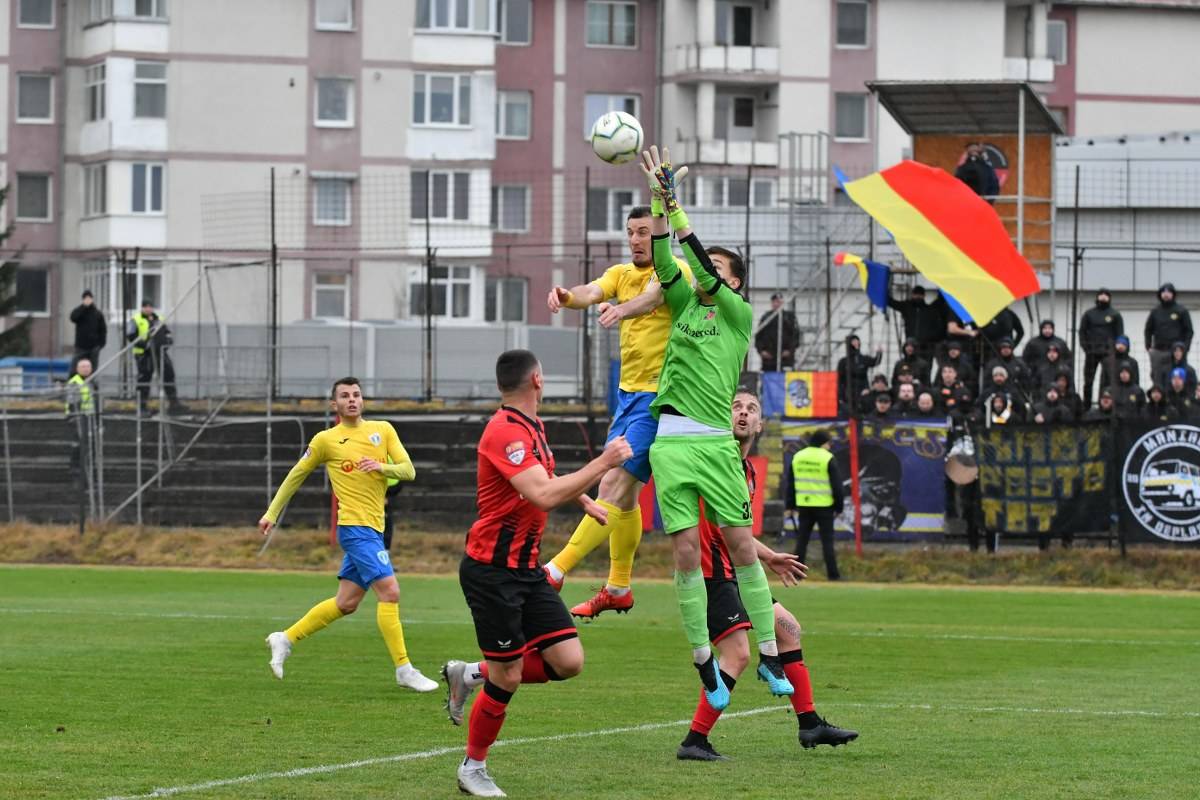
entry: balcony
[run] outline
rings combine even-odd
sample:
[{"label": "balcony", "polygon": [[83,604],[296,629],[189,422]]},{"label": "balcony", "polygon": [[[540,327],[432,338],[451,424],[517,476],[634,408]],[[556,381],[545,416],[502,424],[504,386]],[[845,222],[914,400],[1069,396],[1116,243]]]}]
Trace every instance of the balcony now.
[{"label": "balcony", "polygon": [[1055,65],[1052,59],[1046,58],[1021,58],[1007,57],[1003,59],[1002,77],[1006,80],[1019,80],[1040,83],[1048,83],[1054,81],[1054,69]]},{"label": "balcony", "polygon": [[779,75],[779,49],[775,47],[751,46],[739,46],[688,44],[675,48],[673,69],[674,73],[711,73],[731,77],[743,76],[750,77]]},{"label": "balcony", "polygon": [[748,165],[768,167],[777,167],[779,163],[779,147],[777,142],[749,141],[734,141],[719,139],[705,140],[689,139],[677,145],[684,156],[681,158],[675,156],[673,160],[679,163],[696,163],[728,165]]}]

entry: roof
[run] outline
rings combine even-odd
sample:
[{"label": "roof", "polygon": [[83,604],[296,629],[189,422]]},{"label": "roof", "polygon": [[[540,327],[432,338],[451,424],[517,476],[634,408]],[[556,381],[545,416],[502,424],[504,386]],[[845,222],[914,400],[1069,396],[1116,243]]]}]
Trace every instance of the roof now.
[{"label": "roof", "polygon": [[1065,134],[1029,84],[1021,81],[868,81],[866,86],[878,95],[881,104],[908,134],[972,134],[989,135],[1018,133],[1019,95],[1025,94],[1025,133],[1030,134]]}]

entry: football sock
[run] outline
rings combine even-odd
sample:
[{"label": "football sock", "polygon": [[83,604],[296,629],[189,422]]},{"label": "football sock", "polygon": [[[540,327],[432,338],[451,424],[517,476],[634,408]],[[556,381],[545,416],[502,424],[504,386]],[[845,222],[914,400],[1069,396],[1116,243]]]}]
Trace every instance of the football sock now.
[{"label": "football sock", "polygon": [[812,689],[810,676],[803,659],[802,649],[780,653],[780,659],[786,676],[794,689],[794,693],[788,697],[798,715],[807,712],[812,712],[814,708]]},{"label": "football sock", "polygon": [[755,561],[752,565],[734,567],[740,595],[754,629],[760,652],[766,655],[776,655],[778,651],[775,644],[773,603],[770,588],[761,562]]},{"label": "football sock", "polygon": [[513,694],[488,681],[473,705],[469,719],[466,752],[467,758],[481,762],[485,760],[489,749],[496,739],[505,719],[507,705],[512,698]]},{"label": "football sock", "polygon": [[598,521],[586,515],[582,518],[567,544],[563,548],[551,561],[564,574],[571,572],[587,555],[608,538],[612,529],[611,521],[613,516],[621,511],[607,501],[599,500],[598,504],[609,512],[611,524],[602,526]]},{"label": "football sock", "polygon": [[471,688],[477,687],[483,684],[487,677],[488,668],[485,660],[480,662],[468,663],[464,671],[464,680],[467,686]]},{"label": "football sock", "polygon": [[704,665],[710,654],[707,620],[707,593],[702,571],[698,568],[690,571],[676,570],[674,574],[674,584],[686,636],[692,648],[695,663]]},{"label": "football sock", "polygon": [[289,641],[293,643],[312,635],[343,616],[342,612],[337,607],[335,598],[329,598],[316,605],[311,609],[299,620],[285,631]]},{"label": "football sock", "polygon": [[400,620],[398,603],[384,602],[377,602],[377,624],[394,663],[398,667],[409,663],[402,627]]},{"label": "football sock", "polygon": [[552,561],[545,565],[546,570],[555,581],[562,581],[565,577],[565,573]]},{"label": "football sock", "polygon": [[[722,712],[714,709],[708,702],[702,688],[690,730],[705,737],[709,734],[719,718]],[[728,690],[732,692],[736,681],[721,669],[721,677]],[[685,744],[690,743],[685,740]]]},{"label": "football sock", "polygon": [[610,570],[607,586],[609,593],[620,597],[631,585],[631,576],[635,556],[643,534],[641,511],[639,506],[633,509],[614,513],[610,510],[609,523],[611,531],[609,539],[610,549]]},{"label": "football sock", "polygon": [[549,664],[545,662],[540,652],[536,650],[526,651],[523,658],[521,683],[542,683],[562,680]]}]

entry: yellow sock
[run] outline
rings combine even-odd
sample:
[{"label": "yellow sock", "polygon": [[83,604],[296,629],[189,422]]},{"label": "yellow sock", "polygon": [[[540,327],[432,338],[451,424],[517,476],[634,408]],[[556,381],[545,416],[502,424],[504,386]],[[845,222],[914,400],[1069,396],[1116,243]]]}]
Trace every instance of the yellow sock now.
[{"label": "yellow sock", "polygon": [[312,635],[343,616],[342,612],[337,607],[335,598],[330,598],[316,605],[292,626],[285,631],[289,641],[293,643]]},{"label": "yellow sock", "polygon": [[621,513],[615,506],[603,500],[599,500],[598,504],[608,510],[610,524],[604,527],[591,517],[585,515],[578,525],[566,546],[552,559],[552,563],[565,574],[572,570],[591,552],[610,536],[614,516]]},{"label": "yellow sock", "polygon": [[634,560],[643,532],[642,520],[640,506],[631,510],[619,512],[616,516],[610,516],[610,569],[608,585],[615,588],[627,588],[631,586],[631,577]]},{"label": "yellow sock", "polygon": [[400,620],[398,603],[378,602],[377,607],[377,623],[382,636],[386,644],[395,666],[399,667],[409,662],[402,627]]}]

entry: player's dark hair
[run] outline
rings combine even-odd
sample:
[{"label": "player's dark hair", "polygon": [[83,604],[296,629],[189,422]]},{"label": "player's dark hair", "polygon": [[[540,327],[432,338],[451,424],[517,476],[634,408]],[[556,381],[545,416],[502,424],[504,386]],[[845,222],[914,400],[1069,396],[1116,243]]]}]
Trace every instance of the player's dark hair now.
[{"label": "player's dark hair", "polygon": [[337,391],[338,387],[343,385],[350,386],[359,386],[361,391],[361,383],[356,377],[350,376],[346,376],[335,381],[331,389],[330,399],[335,399],[337,395]]},{"label": "player's dark hair", "polygon": [[504,352],[499,357],[496,364],[496,374],[497,386],[502,393],[508,393],[520,389],[538,365],[538,358],[534,353],[528,350],[518,349]]},{"label": "player's dark hair", "polygon": [[710,255],[723,255],[729,262],[733,276],[739,279],[740,287],[737,291],[744,294],[747,290],[746,280],[747,276],[744,262],[740,255],[726,248],[718,246],[707,247],[706,252]]},{"label": "player's dark hair", "polygon": [[647,205],[638,205],[631,208],[627,216],[627,221],[629,220],[647,218],[651,217],[651,208]]},{"label": "player's dark hair", "polygon": [[761,400],[756,390],[753,388],[746,386],[739,386],[736,390],[734,396],[743,395],[748,395],[761,405]]}]

